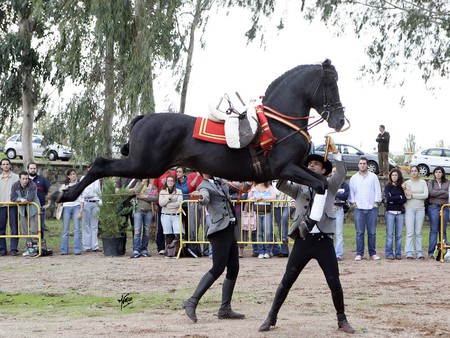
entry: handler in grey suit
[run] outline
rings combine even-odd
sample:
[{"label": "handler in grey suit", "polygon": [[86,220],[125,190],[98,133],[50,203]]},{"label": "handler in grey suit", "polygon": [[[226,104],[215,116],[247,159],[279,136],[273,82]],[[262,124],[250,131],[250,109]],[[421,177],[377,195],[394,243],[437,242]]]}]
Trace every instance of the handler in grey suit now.
[{"label": "handler in grey suit", "polygon": [[204,294],[219,277],[227,267],[226,277],[223,283],[222,296],[222,303],[218,313],[218,319],[243,319],[245,315],[234,312],[231,308],[231,301],[239,269],[238,245],[235,237],[234,228],[237,222],[233,207],[231,203],[229,189],[229,185],[223,185],[221,181],[216,179],[209,175],[203,174],[204,179],[199,186],[197,191],[192,192],[191,196],[198,199],[199,203],[206,205],[211,218],[211,224],[208,230],[207,235],[212,247],[213,253],[213,266],[202,278],[192,296],[182,304],[186,314],[194,323],[197,322],[196,309],[199,301]]},{"label": "handler in grey suit", "polygon": [[[348,333],[354,333],[353,329],[348,322],[344,310],[344,298],[339,276],[339,271],[333,243],[333,236],[335,229],[334,214],[333,207],[336,193],[345,178],[346,168],[338,151],[333,141],[330,137],[327,143],[334,156],[336,168],[336,173],[328,179],[328,188],[325,195],[320,197],[323,201],[320,220],[312,227],[310,233],[305,221],[309,218],[313,202],[317,195],[309,187],[280,179],[277,185],[278,189],[296,200],[296,209],[293,224],[288,235],[296,240],[287,264],[285,273],[279,285],[271,308],[267,318],[258,331],[269,331],[271,326],[276,325],[277,315],[292,286],[303,269],[311,259],[316,259],[324,273],[326,280],[331,291],[334,305],[337,313],[338,329]],[[307,159],[308,168],[317,173],[327,176],[331,172],[332,164],[322,156],[315,154],[310,154]]]}]

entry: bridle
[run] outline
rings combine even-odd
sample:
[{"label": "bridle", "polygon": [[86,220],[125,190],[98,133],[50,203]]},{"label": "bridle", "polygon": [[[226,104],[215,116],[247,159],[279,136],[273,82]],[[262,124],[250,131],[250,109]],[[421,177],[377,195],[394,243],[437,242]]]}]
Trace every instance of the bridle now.
[{"label": "bridle", "polygon": [[[257,112],[263,112],[264,115],[280,122],[295,130],[294,132],[276,141],[270,148],[271,148],[291,137],[299,133],[305,137],[308,143],[311,143],[311,138],[308,133],[309,130],[323,122],[329,120],[331,113],[337,110],[345,109],[340,101],[334,102],[329,102],[326,90],[326,86],[323,86],[323,110],[318,112],[320,116],[320,118],[304,127],[300,127],[291,121],[307,120],[308,119],[315,118],[310,116],[302,117],[295,117],[284,114],[268,106],[262,105],[262,104],[256,107]],[[314,97],[322,84],[322,79],[317,86],[312,97]],[[348,127],[340,131],[346,131],[350,126],[349,119],[345,118],[348,123]]]}]

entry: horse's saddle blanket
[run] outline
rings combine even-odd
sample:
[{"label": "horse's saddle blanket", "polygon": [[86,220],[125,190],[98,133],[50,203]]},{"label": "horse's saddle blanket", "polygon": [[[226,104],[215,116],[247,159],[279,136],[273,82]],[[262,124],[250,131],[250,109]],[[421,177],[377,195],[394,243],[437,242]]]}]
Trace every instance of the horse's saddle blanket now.
[{"label": "horse's saddle blanket", "polygon": [[239,120],[238,117],[231,116],[223,122],[216,122],[208,118],[204,118],[198,117],[194,127],[193,137],[200,140],[221,144],[225,144],[232,148],[238,149],[246,146],[252,142],[256,137],[260,129],[264,130],[260,138],[260,146],[265,150],[269,148],[277,139],[271,134],[266,117],[262,112],[257,114],[255,108],[252,107],[246,117]]}]

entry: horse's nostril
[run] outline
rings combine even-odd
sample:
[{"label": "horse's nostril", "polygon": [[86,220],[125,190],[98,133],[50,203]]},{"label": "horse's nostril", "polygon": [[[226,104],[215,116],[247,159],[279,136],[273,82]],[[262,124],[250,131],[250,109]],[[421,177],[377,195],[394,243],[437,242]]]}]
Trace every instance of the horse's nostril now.
[{"label": "horse's nostril", "polygon": [[340,121],[339,120],[341,126],[343,126],[345,123],[345,118],[341,118]]}]

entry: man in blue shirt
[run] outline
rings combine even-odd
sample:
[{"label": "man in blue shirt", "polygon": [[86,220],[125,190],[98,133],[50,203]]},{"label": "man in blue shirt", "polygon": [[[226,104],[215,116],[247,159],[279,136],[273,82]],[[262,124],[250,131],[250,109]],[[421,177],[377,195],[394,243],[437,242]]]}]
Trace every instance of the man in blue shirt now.
[{"label": "man in blue shirt", "polygon": [[37,188],[37,195],[40,202],[41,208],[41,238],[44,239],[45,221],[45,211],[48,206],[46,205],[45,200],[46,195],[51,185],[46,178],[42,176],[37,174],[38,170],[37,164],[33,162],[30,162],[27,167],[29,176],[29,179],[35,183]]}]

